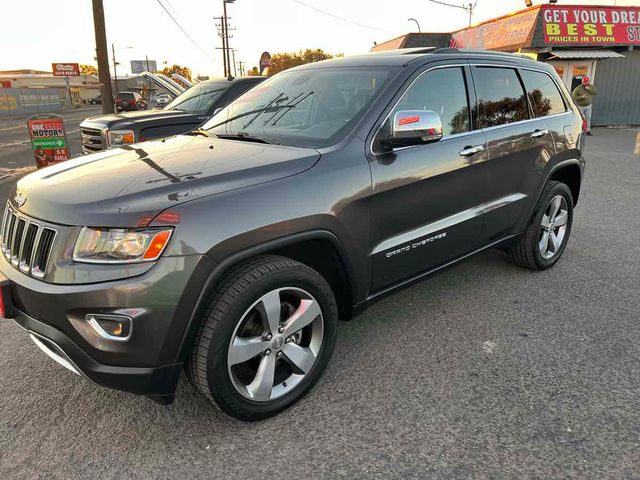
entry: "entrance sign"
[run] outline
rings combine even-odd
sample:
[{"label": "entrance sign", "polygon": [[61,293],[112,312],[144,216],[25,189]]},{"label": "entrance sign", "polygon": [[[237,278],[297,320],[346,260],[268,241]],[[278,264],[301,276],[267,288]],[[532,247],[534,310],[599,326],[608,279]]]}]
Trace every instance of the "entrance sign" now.
[{"label": "entrance sign", "polygon": [[27,124],[37,167],[40,168],[55,164],[66,160],[70,158],[63,119],[61,116],[53,114],[45,114],[31,117],[27,120]]},{"label": "entrance sign", "polygon": [[79,76],[80,72],[79,63],[52,63],[52,70],[54,76],[61,76],[65,77],[74,76]]},{"label": "entrance sign", "polygon": [[542,19],[545,44],[596,45],[640,45],[640,7],[572,6],[559,6],[543,5],[542,10]]}]

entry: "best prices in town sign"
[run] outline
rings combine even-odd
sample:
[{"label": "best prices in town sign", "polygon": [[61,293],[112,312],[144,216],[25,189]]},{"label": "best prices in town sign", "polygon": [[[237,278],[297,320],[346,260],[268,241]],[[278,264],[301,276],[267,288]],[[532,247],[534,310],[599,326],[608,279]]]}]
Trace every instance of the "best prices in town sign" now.
[{"label": "best prices in town sign", "polygon": [[545,44],[552,45],[640,45],[640,7],[570,6],[558,6],[544,5],[541,11]]}]

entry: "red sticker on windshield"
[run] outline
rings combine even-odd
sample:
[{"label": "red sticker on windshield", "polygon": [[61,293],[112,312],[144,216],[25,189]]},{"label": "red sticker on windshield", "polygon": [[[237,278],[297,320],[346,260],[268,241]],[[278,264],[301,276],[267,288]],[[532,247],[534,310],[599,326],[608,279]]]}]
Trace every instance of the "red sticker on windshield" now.
[{"label": "red sticker on windshield", "polygon": [[405,125],[419,122],[420,121],[420,117],[416,115],[417,116],[414,116],[402,118],[399,121],[399,125]]}]

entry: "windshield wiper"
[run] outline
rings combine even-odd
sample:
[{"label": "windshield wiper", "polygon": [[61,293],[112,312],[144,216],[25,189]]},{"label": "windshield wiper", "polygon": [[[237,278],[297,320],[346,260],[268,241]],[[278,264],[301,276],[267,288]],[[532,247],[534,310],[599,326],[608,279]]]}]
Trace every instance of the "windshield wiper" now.
[{"label": "windshield wiper", "polygon": [[236,133],[232,133],[226,134],[220,133],[214,134],[219,138],[223,139],[244,141],[257,143],[270,144],[280,144],[273,140],[262,137],[249,134],[245,132],[238,132]]},{"label": "windshield wiper", "polygon": [[186,133],[184,134],[189,135],[196,136],[198,135],[210,138],[210,135],[206,130],[202,129],[196,129]]}]

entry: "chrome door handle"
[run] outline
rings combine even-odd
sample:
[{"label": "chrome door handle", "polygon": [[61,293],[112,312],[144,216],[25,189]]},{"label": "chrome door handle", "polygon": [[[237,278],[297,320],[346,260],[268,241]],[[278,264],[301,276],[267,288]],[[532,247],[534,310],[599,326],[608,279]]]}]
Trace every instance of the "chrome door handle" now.
[{"label": "chrome door handle", "polygon": [[465,157],[471,156],[484,151],[485,149],[484,145],[479,145],[475,146],[467,147],[458,153],[462,156]]},{"label": "chrome door handle", "polygon": [[548,129],[544,129],[542,130],[538,130],[534,131],[531,135],[531,138],[540,138],[545,136],[549,134],[550,133]]}]

